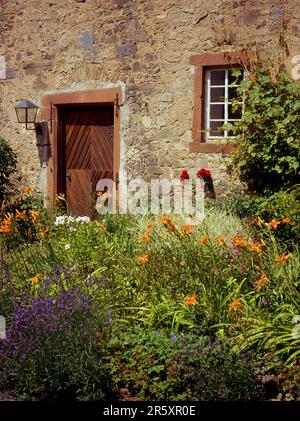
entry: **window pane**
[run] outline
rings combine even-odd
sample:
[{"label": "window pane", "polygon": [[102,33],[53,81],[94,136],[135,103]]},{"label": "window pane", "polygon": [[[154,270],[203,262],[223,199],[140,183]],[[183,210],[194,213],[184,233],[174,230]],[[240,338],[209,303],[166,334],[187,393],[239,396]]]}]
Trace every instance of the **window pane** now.
[{"label": "window pane", "polygon": [[[230,70],[229,72],[228,81],[229,85],[233,84],[237,85],[241,85],[240,84],[243,79],[243,69],[236,69],[234,70]],[[239,70],[239,74],[237,74],[238,72]]]},{"label": "window pane", "polygon": [[221,127],[224,123],[224,121],[211,121],[210,124],[210,133],[209,131],[210,136],[224,136],[224,130],[221,129]]},{"label": "window pane", "polygon": [[242,107],[241,103],[238,107],[235,106],[233,111],[233,107],[232,104],[228,104],[228,119],[241,119],[242,115]]},{"label": "window pane", "polygon": [[210,97],[211,102],[224,102],[225,100],[225,88],[221,87],[219,88],[211,88],[211,99]]},{"label": "window pane", "polygon": [[237,90],[239,88],[235,87],[229,87],[228,90],[228,97],[230,102],[233,99],[237,98],[239,96]]},{"label": "window pane", "polygon": [[223,120],[225,115],[224,112],[224,104],[212,104],[214,105],[210,105],[210,119],[218,119]]},{"label": "window pane", "polygon": [[223,70],[214,70],[216,71],[211,71],[211,85],[225,85],[225,71]]}]

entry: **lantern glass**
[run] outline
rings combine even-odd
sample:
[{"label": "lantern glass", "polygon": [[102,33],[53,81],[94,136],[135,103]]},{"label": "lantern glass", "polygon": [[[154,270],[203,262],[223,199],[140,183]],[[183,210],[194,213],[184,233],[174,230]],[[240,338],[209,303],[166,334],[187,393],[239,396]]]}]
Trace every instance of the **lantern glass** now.
[{"label": "lantern glass", "polygon": [[20,123],[26,123],[26,109],[24,108],[16,108],[16,112],[18,121]]},{"label": "lantern glass", "polygon": [[16,112],[18,121],[20,123],[25,123],[27,127],[28,122],[29,123],[35,123],[38,108],[35,104],[30,101],[26,100],[22,100],[15,108]]},{"label": "lantern glass", "polygon": [[36,119],[37,112],[37,108],[28,108],[27,111],[27,123],[34,123]]}]

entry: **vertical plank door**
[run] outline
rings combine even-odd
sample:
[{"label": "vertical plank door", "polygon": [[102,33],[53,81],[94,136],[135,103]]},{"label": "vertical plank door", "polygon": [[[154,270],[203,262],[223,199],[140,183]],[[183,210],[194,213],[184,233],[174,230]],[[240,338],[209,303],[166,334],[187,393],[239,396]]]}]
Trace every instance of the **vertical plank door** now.
[{"label": "vertical plank door", "polygon": [[88,216],[92,217],[95,215],[96,187],[98,180],[104,178],[113,179],[114,150],[113,139],[113,126],[114,110],[113,106],[81,107],[64,108],[63,113],[65,152],[65,187],[66,199],[69,213],[79,216]]}]

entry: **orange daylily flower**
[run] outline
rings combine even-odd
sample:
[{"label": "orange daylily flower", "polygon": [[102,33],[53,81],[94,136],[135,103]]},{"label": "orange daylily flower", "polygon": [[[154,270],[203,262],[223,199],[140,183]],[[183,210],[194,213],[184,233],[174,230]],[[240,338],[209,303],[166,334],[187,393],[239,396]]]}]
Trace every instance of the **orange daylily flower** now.
[{"label": "orange daylily flower", "polygon": [[171,221],[169,216],[167,215],[166,215],[161,218],[161,221],[164,226],[175,234],[179,233],[173,222]]},{"label": "orange daylily flower", "polygon": [[4,219],[3,222],[4,225],[12,225],[13,221],[13,216],[11,214],[7,214]]},{"label": "orange daylily flower", "polygon": [[0,226],[0,232],[7,234],[11,232],[11,227],[7,225],[4,225],[4,224]]},{"label": "orange daylily flower", "polygon": [[197,303],[196,296],[197,298],[196,293],[191,294],[193,295],[187,296],[186,297],[184,303],[187,305],[195,305]]},{"label": "orange daylily flower", "polygon": [[241,302],[239,298],[236,299],[229,304],[229,309],[230,311],[235,310],[239,310],[241,306]]},{"label": "orange daylily flower", "polygon": [[29,214],[30,214],[30,218],[33,222],[37,222],[40,218],[40,212],[38,211],[30,211]]},{"label": "orange daylily flower", "polygon": [[276,265],[284,264],[287,261],[289,257],[289,256],[285,254],[287,253],[282,253],[278,259],[276,261]]},{"label": "orange daylily flower", "polygon": [[44,238],[48,235],[49,231],[50,230],[46,229],[45,230],[38,232],[38,236],[41,238]]},{"label": "orange daylily flower", "polygon": [[147,229],[150,230],[153,228],[154,224],[152,223],[148,223],[146,226]]},{"label": "orange daylily flower", "polygon": [[292,222],[290,217],[286,217],[282,219],[281,223],[284,224],[290,225],[291,223]]},{"label": "orange daylily flower", "polygon": [[189,234],[189,233],[194,227],[194,225],[183,225],[182,230],[183,233],[185,234]]},{"label": "orange daylily flower", "polygon": [[262,243],[260,242],[251,242],[248,247],[249,250],[254,252],[258,252],[258,253],[262,252]]},{"label": "orange daylily flower", "polygon": [[224,236],[219,236],[221,237],[217,237],[216,240],[219,244],[224,244],[226,240],[226,237]]},{"label": "orange daylily flower", "polygon": [[35,277],[30,278],[31,283],[34,285],[34,284],[38,284],[41,280],[42,278],[41,273],[40,275],[39,273],[34,276]]},{"label": "orange daylily flower", "polygon": [[26,212],[25,210],[23,211],[16,210],[16,214],[17,218],[24,220],[26,219]]},{"label": "orange daylily flower", "polygon": [[255,289],[256,289],[266,284],[269,280],[265,274],[262,274],[260,278],[255,283],[254,281],[254,285]]},{"label": "orange daylily flower", "polygon": [[203,236],[202,238],[197,241],[197,243],[202,244],[207,244],[209,240],[207,236]]},{"label": "orange daylily flower", "polygon": [[149,258],[147,254],[146,255],[140,256],[137,258],[138,263],[142,265],[144,265],[148,262]]},{"label": "orange daylily flower", "polygon": [[266,226],[270,227],[275,230],[275,228],[276,230],[279,224],[280,226],[281,221],[277,221],[273,219],[271,222],[267,223],[266,222]]},{"label": "orange daylily flower", "polygon": [[162,224],[166,225],[169,224],[170,220],[170,217],[168,215],[164,215],[166,216],[161,217],[160,222],[161,220]]},{"label": "orange daylily flower", "polygon": [[28,186],[27,186],[23,189],[23,193],[25,194],[29,194],[28,195],[32,193],[32,188]]},{"label": "orange daylily flower", "polygon": [[148,242],[149,241],[151,237],[151,233],[148,231],[147,231],[140,237],[141,241],[146,242]]},{"label": "orange daylily flower", "polygon": [[231,241],[231,243],[237,246],[244,247],[247,245],[247,241],[244,239],[238,236],[234,236]]}]

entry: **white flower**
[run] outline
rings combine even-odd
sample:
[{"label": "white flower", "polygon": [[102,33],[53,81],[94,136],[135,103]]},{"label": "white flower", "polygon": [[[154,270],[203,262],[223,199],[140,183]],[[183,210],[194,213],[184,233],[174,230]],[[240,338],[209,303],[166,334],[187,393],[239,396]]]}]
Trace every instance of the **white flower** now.
[{"label": "white flower", "polygon": [[60,216],[56,217],[55,225],[61,225],[65,223],[65,218],[67,218],[63,215],[64,216]]},{"label": "white flower", "polygon": [[70,244],[66,244],[65,247],[66,251],[68,249],[70,249],[71,245]]},{"label": "white flower", "polygon": [[75,221],[75,218],[71,216],[68,216],[67,219],[67,223],[69,224]]},{"label": "white flower", "polygon": [[70,227],[69,230],[71,232],[77,231],[77,229],[73,227]]},{"label": "white flower", "polygon": [[88,223],[90,222],[90,218],[87,216],[79,216],[76,218],[76,222],[81,223]]}]

